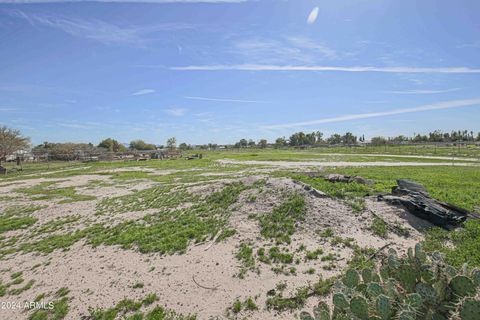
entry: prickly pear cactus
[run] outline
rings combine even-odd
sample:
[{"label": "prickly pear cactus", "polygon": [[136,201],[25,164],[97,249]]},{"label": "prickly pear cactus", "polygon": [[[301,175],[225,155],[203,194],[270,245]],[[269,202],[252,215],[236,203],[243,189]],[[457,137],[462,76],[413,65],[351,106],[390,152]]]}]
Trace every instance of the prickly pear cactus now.
[{"label": "prickly pear cactus", "polygon": [[397,281],[398,280],[399,280],[405,290],[409,293],[411,293],[415,291],[416,281],[416,272],[411,266],[406,264],[402,264],[399,268],[396,274]]},{"label": "prickly pear cactus", "polygon": [[411,307],[418,310],[423,307],[422,297],[417,293],[413,293],[406,296],[406,303]]},{"label": "prickly pear cactus", "polygon": [[472,272],[472,279],[475,285],[475,286],[479,287],[480,285],[480,270],[476,269],[475,268]]},{"label": "prickly pear cactus", "polygon": [[415,255],[416,259],[417,259],[421,262],[427,261],[426,260],[426,255],[421,244],[419,243],[418,242],[415,246]]},{"label": "prickly pear cactus", "polygon": [[388,267],[391,269],[395,269],[399,267],[400,265],[400,263],[396,255],[394,254],[390,254],[388,257]]},{"label": "prickly pear cactus", "polygon": [[392,305],[389,297],[386,296],[382,294],[377,297],[376,304],[376,311],[382,320],[389,320],[393,313],[392,310]]},{"label": "prickly pear cactus", "polygon": [[362,320],[367,320],[368,318],[368,309],[369,307],[366,299],[360,296],[355,296],[357,297],[352,298],[350,302],[350,309],[353,315],[357,317]]},{"label": "prickly pear cactus", "polygon": [[[314,311],[314,320],[426,320],[480,320],[480,270],[470,270],[465,264],[460,271],[448,265],[440,254],[426,254],[419,244],[405,256],[399,257],[394,249],[389,250],[385,258],[381,259],[376,268],[370,269],[366,268],[359,272],[353,269],[346,270],[345,275],[332,286],[333,294],[332,298],[334,308],[332,314],[325,303],[321,303]],[[306,313],[302,313],[305,320],[311,320]]]},{"label": "prickly pear cactus", "polygon": [[409,310],[402,310],[398,315],[398,320],[415,320],[416,318],[416,316],[414,312]]},{"label": "prickly pear cactus", "polygon": [[313,313],[315,317],[315,320],[329,320],[331,319],[330,314],[330,309],[328,305],[324,302],[320,302],[313,310]]},{"label": "prickly pear cactus", "polygon": [[450,288],[452,289],[453,293],[461,297],[471,294],[473,294],[475,290],[475,286],[472,280],[466,276],[462,275],[461,275],[454,277],[450,282]]},{"label": "prickly pear cactus", "polygon": [[367,294],[372,298],[376,297],[379,295],[384,293],[384,291],[382,287],[379,283],[375,282],[372,282],[368,284],[367,290]]},{"label": "prickly pear cactus", "polygon": [[436,303],[437,299],[437,296],[435,291],[433,287],[429,285],[422,283],[420,283],[416,285],[416,292],[421,296],[423,301],[428,304],[432,305]]},{"label": "prickly pear cactus", "polygon": [[458,275],[458,271],[452,266],[448,265],[445,268],[445,270],[448,275],[449,276],[453,278],[454,277]]},{"label": "prickly pear cactus", "polygon": [[476,320],[480,318],[480,301],[471,298],[467,298],[469,299],[466,299],[461,303],[459,315],[461,320]]},{"label": "prickly pear cactus", "polygon": [[423,281],[429,284],[431,284],[434,282],[435,278],[435,274],[430,265],[423,264],[420,268],[420,276]]},{"label": "prickly pear cactus", "polygon": [[370,283],[372,280],[372,270],[370,268],[366,268],[362,270],[362,279],[364,283]]},{"label": "prickly pear cactus", "polygon": [[315,320],[308,312],[304,311],[303,310],[300,314],[300,319],[303,320]]},{"label": "prickly pear cactus", "polygon": [[333,296],[333,305],[340,310],[345,310],[349,308],[349,303],[345,294],[341,293],[335,293]]},{"label": "prickly pear cactus", "polygon": [[356,287],[359,283],[360,281],[360,277],[357,271],[353,269],[348,269],[343,279],[343,282],[347,287],[352,288]]}]

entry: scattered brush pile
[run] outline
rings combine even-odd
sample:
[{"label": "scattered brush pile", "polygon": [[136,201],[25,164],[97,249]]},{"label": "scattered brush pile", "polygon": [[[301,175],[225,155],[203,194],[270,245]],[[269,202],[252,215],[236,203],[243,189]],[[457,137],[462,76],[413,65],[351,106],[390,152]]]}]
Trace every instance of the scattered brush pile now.
[{"label": "scattered brush pile", "polygon": [[464,265],[462,270],[458,270],[444,262],[443,257],[437,253],[427,256],[419,243],[414,250],[410,248],[406,257],[399,258],[395,250],[390,249],[386,258],[381,261],[380,266],[376,269],[363,269],[360,273],[353,269],[348,269],[342,279],[337,281],[333,287],[333,313],[326,302],[321,302],[313,311],[314,317],[304,310],[301,314],[301,320],[345,320],[356,319],[365,320],[376,319],[387,320],[391,319],[408,320],[426,319],[431,320],[453,319],[458,320],[469,320],[480,319],[480,269],[469,270],[468,266]]}]

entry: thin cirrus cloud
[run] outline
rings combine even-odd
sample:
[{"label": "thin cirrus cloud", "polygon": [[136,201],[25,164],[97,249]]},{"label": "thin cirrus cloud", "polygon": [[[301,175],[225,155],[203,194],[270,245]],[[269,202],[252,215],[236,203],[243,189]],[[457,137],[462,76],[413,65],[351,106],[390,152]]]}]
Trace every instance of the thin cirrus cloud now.
[{"label": "thin cirrus cloud", "polygon": [[18,110],[15,108],[4,107],[0,107],[0,112],[14,112]]},{"label": "thin cirrus cloud", "polygon": [[352,114],[335,117],[302,122],[291,123],[263,126],[264,129],[268,129],[289,128],[307,126],[329,123],[372,118],[396,115],[402,114],[437,110],[457,108],[471,106],[476,106],[480,105],[480,99],[469,99],[465,100],[455,100],[447,101],[410,108],[396,109],[389,111],[356,114]]},{"label": "thin cirrus cloud", "polygon": [[270,38],[258,37],[242,39],[237,39],[231,42],[227,52],[232,54],[236,57],[255,65],[282,65],[288,63],[294,63],[300,65],[311,65],[322,59],[327,59],[329,60],[336,59],[340,56],[335,50],[329,47],[324,43],[316,41],[308,37],[297,35],[291,35],[274,38]]},{"label": "thin cirrus cloud", "polygon": [[395,91],[396,90],[390,91],[385,91],[385,93],[400,94],[436,94],[453,92],[461,90],[461,88],[451,88],[453,89],[435,90],[413,90]]},{"label": "thin cirrus cloud", "polygon": [[225,102],[244,103],[269,103],[268,101],[252,100],[237,99],[219,98],[197,97],[199,96],[186,96],[183,98],[193,100],[209,101],[218,102]]},{"label": "thin cirrus cloud", "polygon": [[166,109],[165,112],[166,113],[172,116],[176,117],[180,117],[184,116],[187,112],[187,109],[181,108],[168,108],[170,109]]},{"label": "thin cirrus cloud", "polygon": [[32,111],[21,109],[9,107],[0,107],[0,113],[9,113],[20,114],[24,114],[39,113],[39,111]]},{"label": "thin cirrus cloud", "polygon": [[350,67],[334,66],[295,66],[244,64],[238,65],[202,65],[194,66],[170,67],[170,70],[191,71],[297,71],[336,72],[352,72],[356,73],[367,72],[392,73],[440,73],[457,74],[480,73],[480,69],[465,67],[381,67],[359,66]]},{"label": "thin cirrus cloud", "polygon": [[7,11],[11,16],[26,20],[31,25],[35,27],[46,27],[58,29],[72,36],[93,40],[106,44],[128,45],[142,47],[146,45],[151,39],[148,35],[158,32],[169,32],[177,30],[194,29],[192,25],[181,23],[162,23],[150,26],[122,26],[95,19],[85,19],[73,18],[61,15],[46,14],[40,13],[32,13],[19,10],[9,10]]},{"label": "thin cirrus cloud", "polygon": [[137,96],[149,94],[157,92],[153,89],[143,89],[141,90],[140,90],[132,94],[132,96]]},{"label": "thin cirrus cloud", "polygon": [[0,3],[7,4],[25,4],[48,3],[70,3],[93,2],[116,3],[154,3],[158,4],[179,3],[239,3],[246,2],[252,0],[0,0]]}]

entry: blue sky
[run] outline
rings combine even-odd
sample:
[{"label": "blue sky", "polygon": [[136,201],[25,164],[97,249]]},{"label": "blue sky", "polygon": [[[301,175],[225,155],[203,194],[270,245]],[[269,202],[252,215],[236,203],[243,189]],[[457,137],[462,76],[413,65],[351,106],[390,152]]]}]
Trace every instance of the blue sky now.
[{"label": "blue sky", "polygon": [[326,135],[348,131],[367,136],[423,133],[437,129],[448,130],[459,129],[480,131],[480,1],[400,0],[203,0],[96,1],[0,0],[0,123],[20,129],[36,144],[45,141],[90,141],[96,143],[103,138],[112,137],[124,142],[139,138],[162,145],[169,136],[176,136],[178,141],[196,144],[212,142],[229,143],[245,138],[270,140],[299,131],[321,130]]}]

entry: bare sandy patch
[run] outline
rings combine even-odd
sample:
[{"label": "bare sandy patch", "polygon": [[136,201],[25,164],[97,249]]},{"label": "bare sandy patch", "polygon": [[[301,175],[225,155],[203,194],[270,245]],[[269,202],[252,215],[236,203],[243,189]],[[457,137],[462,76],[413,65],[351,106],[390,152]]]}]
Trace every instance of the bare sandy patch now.
[{"label": "bare sandy patch", "polygon": [[[302,186],[287,178],[268,178],[262,175],[231,179],[249,185],[265,178],[265,183],[242,192],[233,206],[228,225],[236,230],[236,234],[219,243],[206,243],[190,246],[184,255],[161,256],[157,254],[143,254],[134,250],[125,250],[117,246],[101,246],[94,248],[80,240],[66,251],[55,251],[45,256],[33,253],[9,255],[2,263],[1,281],[7,282],[10,272],[23,271],[25,280],[35,279],[34,287],[12,298],[21,301],[32,301],[38,294],[53,292],[64,286],[71,290],[68,319],[77,319],[88,314],[88,307],[111,308],[125,297],[140,300],[150,293],[158,294],[160,304],[184,314],[196,313],[199,319],[226,318],[226,311],[237,298],[243,301],[249,297],[255,297],[260,310],[253,313],[241,313],[249,319],[292,319],[295,314],[288,312],[279,313],[266,309],[267,292],[281,282],[288,284],[284,296],[292,295],[296,288],[315,282],[320,277],[326,278],[340,274],[353,254],[353,249],[342,243],[333,244],[331,239],[319,236],[319,232],[331,227],[336,237],[353,238],[358,246],[379,248],[388,243],[401,252],[423,238],[419,231],[421,223],[399,208],[367,198],[367,211],[357,215],[345,204],[335,199],[314,197],[303,190]],[[243,280],[236,277],[242,265],[235,256],[241,243],[250,243],[255,254],[259,248],[271,249],[275,244],[261,236],[257,217],[270,214],[292,191],[304,194],[306,202],[306,221],[300,222],[290,244],[284,247],[291,252],[296,252],[301,246],[310,251],[320,248],[324,255],[335,255],[334,261],[304,260],[301,252],[294,254],[302,259],[298,264],[285,265],[287,269],[295,266],[296,272],[289,275],[273,271],[272,266],[256,260],[255,264],[260,272],[248,271]],[[121,188],[100,186],[96,189],[88,190],[77,187],[82,193],[91,192],[98,200],[51,205],[32,214],[39,219],[39,225],[70,215],[80,215],[79,223],[104,221],[114,225],[122,221],[142,219],[146,214],[155,214],[155,209],[117,214],[113,216],[95,216],[95,207],[100,198],[122,195],[137,189],[149,186],[147,182],[136,181]],[[388,223],[398,223],[406,228],[410,228],[411,236],[406,238],[390,232],[386,238],[377,237],[368,229],[374,217],[373,213],[381,217]],[[220,190],[225,186],[226,180],[188,186],[187,190],[193,194],[204,196]],[[24,319],[26,315],[17,310],[2,310],[1,316],[7,319]],[[78,182],[61,182],[69,186],[79,186],[91,180],[81,177]],[[308,300],[306,308],[310,308],[320,300],[315,297]],[[143,288],[133,289],[135,283],[144,283]],[[306,272],[312,268],[316,270],[314,274]],[[42,265],[32,270],[37,263]]]}]

